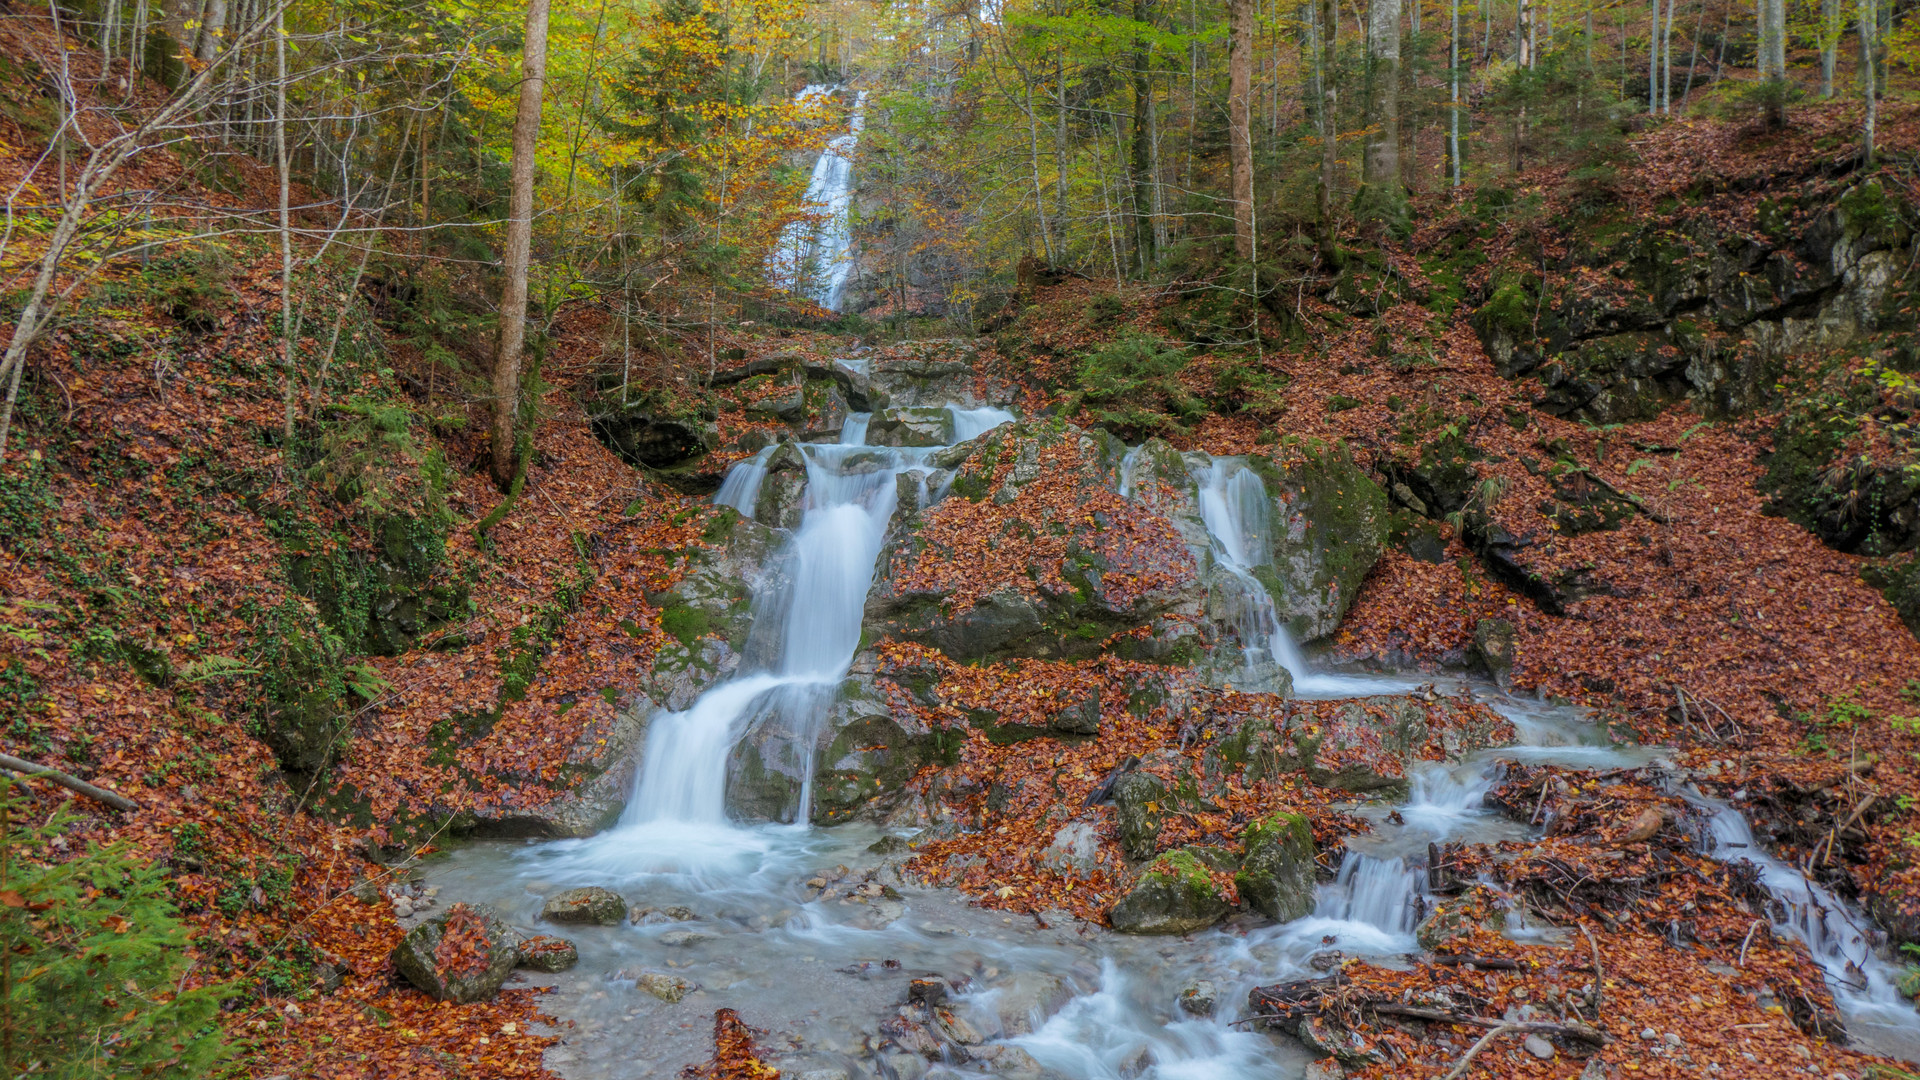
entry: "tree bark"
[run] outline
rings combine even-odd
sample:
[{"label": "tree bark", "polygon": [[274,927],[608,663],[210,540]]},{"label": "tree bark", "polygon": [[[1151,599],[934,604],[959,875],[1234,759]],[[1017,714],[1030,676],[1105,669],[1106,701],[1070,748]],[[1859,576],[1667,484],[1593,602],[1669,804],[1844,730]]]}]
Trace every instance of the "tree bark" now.
[{"label": "tree bark", "polygon": [[1459,0],[1450,0],[1450,72],[1451,94],[1449,142],[1449,159],[1451,171],[1451,186],[1456,189],[1462,185],[1462,163],[1460,157],[1460,58],[1459,41],[1460,33]]},{"label": "tree bark", "polygon": [[1322,250],[1328,250],[1333,241],[1333,194],[1337,177],[1337,129],[1336,100],[1330,81],[1337,21],[1332,0],[1312,0],[1314,7],[1313,25],[1315,29],[1314,84],[1316,100],[1316,113],[1321,141],[1320,173],[1317,196]]},{"label": "tree bark", "polygon": [[[1136,40],[1133,56],[1133,89],[1134,107],[1131,158],[1131,171],[1135,245],[1139,272],[1144,278],[1156,262],[1152,181],[1153,150],[1151,144],[1155,129],[1149,69],[1151,58],[1144,41]],[[1151,0],[1134,0],[1133,17],[1137,22],[1146,23],[1152,19]]]},{"label": "tree bark", "polygon": [[275,42],[276,74],[273,130],[278,176],[278,210],[281,256],[281,359],[285,381],[283,404],[283,435],[289,440],[293,437],[297,380],[295,365],[295,335],[297,330],[293,316],[291,228],[290,215],[290,164],[286,136],[287,80],[286,42],[283,12],[276,12],[273,31]]},{"label": "tree bark", "polygon": [[1230,32],[1228,117],[1231,188],[1235,229],[1235,252],[1241,259],[1252,259],[1255,253],[1255,235],[1251,130],[1251,67],[1254,30],[1253,0],[1229,0]]},{"label": "tree bark", "polygon": [[1838,45],[1843,25],[1841,19],[1839,0],[1821,0],[1821,97],[1830,99],[1833,95],[1833,77],[1837,65]]},{"label": "tree bark", "polygon": [[506,285],[502,303],[499,342],[493,369],[494,419],[492,438],[492,473],[502,487],[512,482],[516,464],[515,440],[522,360],[525,344],[534,185],[534,158],[539,129],[545,77],[549,0],[529,0],[525,28],[522,74],[512,145],[509,219],[507,224]]},{"label": "tree bark", "polygon": [[1369,69],[1368,74],[1369,135],[1363,158],[1363,215],[1397,224],[1405,217],[1405,194],[1401,179],[1399,158],[1400,34],[1400,0],[1370,0],[1367,29]]},{"label": "tree bark", "polygon": [[1858,26],[1862,53],[1861,76],[1865,102],[1865,113],[1863,125],[1863,148],[1865,164],[1873,164],[1876,150],[1877,90],[1876,56],[1878,45],[1878,15],[1874,0],[1858,0]]}]

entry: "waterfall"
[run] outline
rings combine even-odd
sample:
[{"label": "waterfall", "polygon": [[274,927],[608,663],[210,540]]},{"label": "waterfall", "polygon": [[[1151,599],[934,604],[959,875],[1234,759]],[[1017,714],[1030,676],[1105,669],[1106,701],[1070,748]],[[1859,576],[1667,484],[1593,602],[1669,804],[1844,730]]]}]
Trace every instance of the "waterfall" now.
[{"label": "waterfall", "polygon": [[[867,414],[851,414],[838,444],[803,444],[808,480],[800,525],[788,541],[781,560],[790,568],[783,586],[755,598],[753,637],[771,640],[770,662],[708,689],[686,711],[658,715],[651,725],[636,791],[620,821],[625,828],[663,824],[726,829],[726,769],[730,750],[758,723],[773,723],[796,739],[803,753],[800,819],[804,825],[810,802],[811,753],[859,645],[865,604],[883,540],[895,509],[899,475],[919,469],[936,449],[863,446]],[[732,469],[715,501],[749,513],[771,449]],[[953,409],[956,430],[976,435],[1014,418],[1001,409]]]},{"label": "waterfall", "polygon": [[749,519],[754,516],[759,490],[767,473],[767,465],[777,444],[760,449],[752,458],[737,463],[729,469],[714,500],[716,505],[732,507]]},{"label": "waterfall", "polygon": [[[1381,692],[1378,681],[1353,680],[1312,673],[1279,617],[1272,596],[1256,574],[1256,568],[1273,565],[1271,501],[1261,478],[1239,457],[1210,458],[1190,470],[1198,489],[1198,504],[1218,566],[1227,572],[1227,601],[1232,607],[1232,620],[1244,651],[1246,670],[1254,673],[1266,662],[1276,663],[1292,674],[1295,693],[1331,694]],[[1133,454],[1122,465],[1122,487],[1132,488]]]},{"label": "waterfall", "polygon": [[[815,220],[799,219],[784,226],[779,243],[767,259],[767,272],[774,283],[790,291],[804,294],[830,310],[839,311],[852,270],[850,213],[853,193],[853,156],[864,126],[865,90],[856,95],[847,133],[831,139],[817,161],[804,197],[806,206],[818,208]],[[828,98],[836,89],[811,84],[796,95],[796,103]]]}]

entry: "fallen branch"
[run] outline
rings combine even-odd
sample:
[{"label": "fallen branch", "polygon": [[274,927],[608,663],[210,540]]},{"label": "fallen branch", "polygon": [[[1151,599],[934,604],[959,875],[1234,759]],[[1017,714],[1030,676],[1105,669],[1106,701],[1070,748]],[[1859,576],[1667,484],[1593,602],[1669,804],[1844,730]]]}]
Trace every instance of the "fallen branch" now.
[{"label": "fallen branch", "polygon": [[1597,943],[1590,931],[1582,921],[1580,927],[1589,944],[1594,964],[1594,994],[1592,1004],[1594,1011],[1594,1022],[1598,1023],[1600,1019],[1604,980],[1604,973]]},{"label": "fallen branch", "polygon": [[1443,1080],[1455,1080],[1463,1074],[1477,1055],[1496,1038],[1514,1030],[1514,1025],[1503,1024],[1489,1031],[1467,1050],[1463,1057]]},{"label": "fallen branch", "polygon": [[48,780],[117,810],[128,812],[138,810],[138,805],[127,798],[85,782],[59,770],[0,753],[0,768],[8,769],[27,777],[36,777]]},{"label": "fallen branch", "polygon": [[1582,1023],[1567,1024],[1544,1021],[1507,1021],[1495,1018],[1458,1014],[1445,1010],[1426,1007],[1383,1003],[1366,1007],[1378,1014],[1433,1022],[1511,1030],[1531,1034],[1556,1035],[1575,1039],[1598,1046],[1606,1046],[1610,1037],[1597,1029]]},{"label": "fallen branch", "polygon": [[1433,964],[1445,966],[1470,965],[1481,970],[1500,970],[1521,971],[1530,970],[1529,965],[1519,961],[1503,958],[1463,954],[1459,955],[1436,955],[1430,958]]}]

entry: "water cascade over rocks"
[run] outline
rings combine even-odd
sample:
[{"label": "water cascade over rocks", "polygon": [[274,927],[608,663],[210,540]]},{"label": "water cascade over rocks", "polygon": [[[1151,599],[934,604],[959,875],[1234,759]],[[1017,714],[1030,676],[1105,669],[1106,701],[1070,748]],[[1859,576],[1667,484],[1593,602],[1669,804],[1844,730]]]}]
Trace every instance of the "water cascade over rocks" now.
[{"label": "water cascade over rocks", "polygon": [[[853,158],[864,124],[865,90],[855,95],[848,132],[832,139],[819,156],[805,194],[805,205],[817,208],[814,218],[795,221],[785,227],[781,239],[768,260],[769,277],[789,290],[809,297],[829,310],[838,311],[852,270],[850,213],[853,196]],[[809,85],[796,94],[798,104],[831,97],[841,88]]]},{"label": "water cascade over rocks", "polygon": [[[653,719],[636,791],[618,827],[588,840],[470,844],[431,872],[442,895],[492,905],[531,932],[545,899],[575,885],[614,888],[635,912],[631,925],[568,927],[582,958],[575,969],[548,977],[542,1009],[573,1025],[546,1064],[568,1078],[664,1078],[707,1056],[706,1034],[714,1008],[736,1008],[788,1055],[773,1063],[791,1076],[927,1077],[929,1055],[943,1075],[1057,1076],[1074,1080],[1302,1077],[1313,1055],[1296,1042],[1234,1025],[1251,987],[1317,977],[1330,956],[1393,957],[1421,951],[1415,928],[1428,899],[1425,860],[1431,843],[1520,841],[1538,833],[1481,805],[1504,760],[1606,770],[1648,764],[1655,752],[1611,746],[1577,709],[1498,699],[1521,744],[1475,754],[1456,764],[1412,765],[1404,804],[1361,806],[1374,832],[1352,837],[1335,879],[1317,887],[1312,912],[1284,924],[1244,918],[1180,941],[1096,932],[1059,917],[1050,923],[979,908],[954,891],[924,887],[898,873],[901,845],[868,822],[810,829],[804,782],[790,824],[738,825],[727,818],[728,753],[751,732],[776,728],[800,756],[810,755],[861,644],[862,609],[904,480],[916,473],[923,507],[943,494],[926,479],[936,448],[862,446],[865,414],[852,415],[840,443],[804,445],[806,485],[800,519],[774,560],[783,568],[755,599],[749,660],[683,710]],[[1720,857],[1754,859],[1776,900],[1779,928],[1804,938],[1824,965],[1854,1034],[1876,1051],[1920,1053],[1905,1041],[1920,1024],[1892,987],[1893,967],[1869,951],[1844,905],[1756,848],[1739,815],[1721,809],[1710,821]],[[1235,625],[1250,661],[1292,666],[1297,686],[1320,688],[1287,639],[1260,575],[1271,522],[1263,479],[1238,458],[1188,458],[1215,566],[1237,587]],[[952,981],[939,1045],[910,1048],[893,1024],[911,978],[931,974]],[[768,454],[737,465],[719,499],[750,514]],[[1013,418],[998,408],[950,410],[954,438],[975,437]],[[1378,694],[1399,688],[1383,679],[1344,678],[1328,690]],[[1508,935],[1541,941],[1561,932],[1512,919]],[[1200,986],[1214,1007],[1195,1008]]]}]

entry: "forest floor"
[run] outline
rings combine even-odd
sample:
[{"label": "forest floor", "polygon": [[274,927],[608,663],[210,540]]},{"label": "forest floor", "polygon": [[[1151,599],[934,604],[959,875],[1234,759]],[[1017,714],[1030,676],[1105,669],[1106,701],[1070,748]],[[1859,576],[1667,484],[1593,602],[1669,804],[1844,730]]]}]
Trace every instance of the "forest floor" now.
[{"label": "forest floor", "polygon": [[[232,982],[231,1026],[253,1076],[543,1077],[538,995],[516,990],[477,1006],[435,1003],[397,978],[387,957],[402,933],[390,905],[356,887],[395,881],[388,855],[425,851],[459,814],[537,801],[602,739],[616,709],[600,692],[629,682],[668,636],[649,597],[674,582],[709,518],[703,503],[644,478],[592,437],[579,392],[602,366],[608,327],[585,315],[556,326],[525,490],[503,520],[482,537],[474,528],[502,499],[485,474],[483,406],[470,386],[441,386],[419,347],[374,328],[351,369],[358,386],[303,405],[296,439],[284,440],[277,343],[278,263],[265,247],[230,244],[216,318],[182,321],[176,288],[196,267],[174,261],[106,273],[32,354],[18,437],[0,470],[0,695],[14,752],[63,767],[140,804],[126,816],[87,806],[74,841],[120,842],[171,870],[175,899],[196,933],[192,978]],[[1204,421],[1177,441],[1220,454],[1259,448],[1263,430],[1344,441],[1382,456],[1399,452],[1378,437],[1421,403],[1506,450],[1500,474],[1519,493],[1539,482],[1519,464],[1539,443],[1561,443],[1599,476],[1652,509],[1619,530],[1572,537],[1558,553],[1612,586],[1557,616],[1484,574],[1454,535],[1437,561],[1390,550],[1367,580],[1332,654],[1351,661],[1458,665],[1481,618],[1507,618],[1520,631],[1514,686],[1590,705],[1640,738],[1673,742],[1682,760],[1816,819],[1782,858],[1812,863],[1817,839],[1851,812],[1871,833],[1833,871],[1905,896],[1920,891],[1909,842],[1920,738],[1888,718],[1919,710],[1920,645],[1848,557],[1775,515],[1755,488],[1772,418],[1712,422],[1677,404],[1658,419],[1603,431],[1541,415],[1521,387],[1497,375],[1470,327],[1409,303],[1368,321],[1343,318],[1306,300],[1296,342],[1257,361],[1284,384],[1282,408]],[[325,782],[356,793],[352,813],[316,814],[327,789],[282,772],[254,727],[260,703],[247,678],[276,655],[262,644],[274,611],[307,604],[288,585],[290,536],[366,545],[365,520],[318,490],[313,471],[342,406],[354,401],[405,402],[421,416],[404,453],[438,452],[447,461],[448,571],[466,583],[472,603],[462,620],[400,655],[355,658],[352,728]],[[1628,190],[1645,200],[1711,172],[1726,180],[1815,149],[1827,127],[1852,121],[1837,108],[1810,111],[1784,134],[1757,140],[1724,123],[1677,122],[1641,139]],[[1060,403],[1048,371],[1114,334],[1085,315],[1096,297],[1120,295],[1143,333],[1173,293],[1079,280],[1038,294],[1025,318],[1036,352],[986,356],[990,371],[1026,387],[1029,414]],[[1606,971],[1627,973],[1608,1024],[1668,1026],[1673,994],[1712,996],[1696,965],[1676,970],[1658,932],[1626,926],[1599,934]],[[1741,1019],[1759,1076],[1772,1063],[1862,1065],[1764,1011]],[[846,342],[817,332],[740,326],[709,346],[751,357],[796,350],[829,357]],[[1431,363],[1400,371],[1377,358],[1378,329],[1431,349]],[[32,132],[4,118],[0,179],[17,174],[33,151]],[[1890,110],[1882,125],[1888,147],[1920,148],[1915,113]],[[1628,1045],[1615,1057],[1636,1075],[1687,1075]],[[736,411],[719,418],[723,443],[759,423]],[[447,732],[478,714],[490,719],[478,736],[449,741]],[[1675,708],[1675,691],[1713,707],[1714,719]],[[721,1017],[721,1042],[741,1054],[738,1023]],[[1197,389],[1213,378],[1205,359],[1185,371]]]}]

